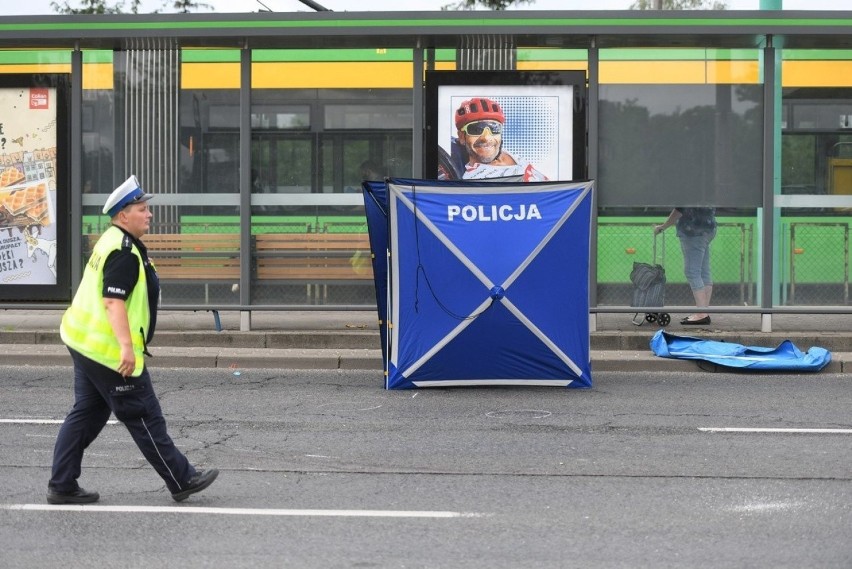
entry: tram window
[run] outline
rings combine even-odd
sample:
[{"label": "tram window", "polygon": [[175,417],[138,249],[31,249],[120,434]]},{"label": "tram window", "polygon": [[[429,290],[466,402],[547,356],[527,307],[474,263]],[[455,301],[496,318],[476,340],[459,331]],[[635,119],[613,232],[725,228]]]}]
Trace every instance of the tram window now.
[{"label": "tram window", "polygon": [[842,128],[849,128],[847,117],[852,113],[849,103],[832,101],[798,102],[792,108],[791,121],[787,123],[789,129],[805,129],[836,130]]},{"label": "tram window", "polygon": [[254,129],[270,129],[274,130],[295,129],[305,129],[310,127],[310,107],[307,105],[291,106],[269,105],[252,105],[251,126]]},{"label": "tram window", "polygon": [[263,183],[264,190],[276,193],[308,193],[312,191],[312,174],[314,163],[312,155],[313,135],[289,133],[291,134],[266,134],[254,136],[252,146],[252,169]]},{"label": "tram window", "polygon": [[817,193],[816,158],[816,136],[811,134],[803,134],[799,135],[783,134],[782,139],[782,172],[781,181],[783,194],[812,194]]},{"label": "tram window", "polygon": [[412,124],[412,110],[410,105],[379,104],[367,105],[345,104],[326,104],[325,109],[325,129],[389,129],[410,128]]},{"label": "tram window", "polygon": [[356,133],[348,132],[328,133],[321,136],[320,143],[322,161],[320,171],[321,192],[345,193],[360,192],[362,182],[366,174],[364,170],[369,167],[371,179],[382,178],[386,176],[411,176],[410,158],[412,150],[410,131],[395,131],[391,132],[365,132]]},{"label": "tram window", "polygon": [[210,128],[239,128],[239,105],[227,104],[211,104],[209,107],[209,114],[208,119]]},{"label": "tram window", "polygon": [[239,193],[239,138],[236,134],[225,133],[221,134],[209,134],[206,138],[207,145],[204,153],[206,165],[203,181],[202,192],[207,193]]},{"label": "tram window", "polygon": [[832,185],[832,179],[845,184],[846,176],[839,178],[832,176],[832,168],[847,169],[852,158],[852,133],[826,132],[806,133],[784,133],[782,137],[782,194],[825,194],[848,193],[845,189]]}]

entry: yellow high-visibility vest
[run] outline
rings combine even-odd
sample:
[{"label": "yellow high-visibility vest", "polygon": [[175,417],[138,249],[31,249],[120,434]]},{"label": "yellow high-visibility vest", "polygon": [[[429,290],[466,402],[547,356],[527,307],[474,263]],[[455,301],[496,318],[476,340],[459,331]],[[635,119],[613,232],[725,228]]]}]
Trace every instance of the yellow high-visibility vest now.
[{"label": "yellow high-visibility vest", "polygon": [[99,239],[85,268],[80,285],[70,306],[63,316],[60,328],[61,338],[68,347],[109,368],[117,371],[120,361],[120,345],[108,319],[102,296],[104,263],[111,252],[128,247],[139,261],[139,273],[137,282],[126,302],[126,306],[135,358],[134,376],[140,375],[144,367],[144,356],[146,337],[150,322],[150,313],[145,269],[141,254],[130,238],[117,227],[111,226]]}]

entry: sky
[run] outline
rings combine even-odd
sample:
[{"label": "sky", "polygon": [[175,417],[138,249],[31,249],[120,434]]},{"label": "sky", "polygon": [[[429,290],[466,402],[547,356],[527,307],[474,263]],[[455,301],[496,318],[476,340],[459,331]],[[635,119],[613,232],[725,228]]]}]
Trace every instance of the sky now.
[{"label": "sky", "polygon": [[[335,11],[437,11],[452,0],[313,0],[322,6]],[[273,12],[313,11],[298,0],[199,0],[215,7],[214,11],[222,13],[255,12],[262,10],[264,5]],[[526,10],[621,10],[628,9],[633,0],[536,0],[531,4],[525,4],[515,8]],[[0,15],[55,15],[50,6],[52,0],[0,0]],[[839,10],[850,9],[850,0],[782,0],[783,10]],[[759,10],[760,0],[726,0],[729,10]],[[175,11],[161,8],[168,0],[143,0],[141,12],[152,12],[158,9],[164,14]],[[72,7],[82,5],[82,0],[67,0]],[[109,0],[109,4],[115,4],[117,0]],[[61,5],[65,0],[57,0]],[[125,5],[129,5],[129,0],[125,0]],[[204,13],[210,10],[199,10]]]}]

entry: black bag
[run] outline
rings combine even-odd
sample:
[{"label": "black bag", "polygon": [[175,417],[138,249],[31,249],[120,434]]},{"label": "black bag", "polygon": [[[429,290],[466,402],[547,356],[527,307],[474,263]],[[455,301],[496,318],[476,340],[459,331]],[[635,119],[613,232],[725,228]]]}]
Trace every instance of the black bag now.
[{"label": "black bag", "polygon": [[638,307],[663,307],[665,300],[665,287],[666,279],[665,268],[659,264],[653,264],[638,262],[634,262],[630,277],[631,282],[634,286],[632,302],[631,306]]}]

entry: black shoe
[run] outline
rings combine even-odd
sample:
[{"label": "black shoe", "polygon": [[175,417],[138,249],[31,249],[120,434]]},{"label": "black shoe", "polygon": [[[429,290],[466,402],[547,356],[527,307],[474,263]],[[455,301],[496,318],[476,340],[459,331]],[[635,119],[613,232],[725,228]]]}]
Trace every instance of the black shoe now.
[{"label": "black shoe", "polygon": [[706,316],[699,319],[691,320],[687,317],[680,321],[682,325],[708,325],[712,322],[710,316]]},{"label": "black shoe", "polygon": [[99,494],[96,492],[88,492],[82,488],[78,488],[74,491],[70,492],[60,492],[49,488],[47,495],[47,502],[54,505],[67,504],[84,504],[97,502],[99,499]]},{"label": "black shoe", "polygon": [[178,502],[182,501],[189,497],[190,495],[201,491],[205,489],[213,483],[220,472],[216,469],[206,470],[198,471],[190,480],[186,489],[182,491],[172,494],[173,499]]}]

